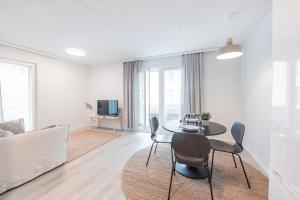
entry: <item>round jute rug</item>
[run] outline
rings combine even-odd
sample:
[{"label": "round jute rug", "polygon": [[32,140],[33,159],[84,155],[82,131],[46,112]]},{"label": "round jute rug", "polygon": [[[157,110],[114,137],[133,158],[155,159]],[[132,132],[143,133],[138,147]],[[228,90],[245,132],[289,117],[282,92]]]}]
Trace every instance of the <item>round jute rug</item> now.
[{"label": "round jute rug", "polygon": [[[148,167],[145,166],[150,147],[141,150],[134,154],[127,162],[122,173],[122,188],[127,199],[130,200],[154,200],[167,199],[169,184],[171,173],[171,169],[170,146],[167,144],[159,144],[156,154],[152,154],[150,160]],[[216,152],[215,155],[215,161],[212,182],[214,198],[218,200],[259,200],[268,199],[268,178],[253,167],[245,162],[244,163],[251,185],[251,189],[248,188],[240,163],[237,161],[238,167],[235,168],[231,154]],[[210,194],[209,185],[207,179],[194,180],[185,177],[176,172],[176,174],[173,178],[171,197],[172,200],[188,200],[211,199]]]}]

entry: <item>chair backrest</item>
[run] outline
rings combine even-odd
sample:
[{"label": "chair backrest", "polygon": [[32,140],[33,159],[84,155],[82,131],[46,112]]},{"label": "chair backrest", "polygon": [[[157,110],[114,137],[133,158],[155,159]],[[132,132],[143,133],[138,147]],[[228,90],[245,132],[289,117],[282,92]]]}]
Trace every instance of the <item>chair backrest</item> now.
[{"label": "chair backrest", "polygon": [[210,150],[210,145],[208,140],[205,136],[198,134],[193,134],[175,133],[172,138],[172,140],[171,145],[174,150],[175,154],[175,157],[178,162],[182,163],[185,161],[181,161],[180,158],[184,157],[189,158],[195,158],[199,159],[203,158],[204,159],[208,158],[208,157]]},{"label": "chair backrest", "polygon": [[156,132],[159,126],[159,124],[158,120],[155,116],[151,118],[150,121],[151,135],[151,137],[156,135]]},{"label": "chair backrest", "polygon": [[242,143],[244,135],[245,127],[245,125],[239,122],[235,122],[232,127],[231,129],[231,133],[236,142],[236,146],[237,145],[241,148],[243,149]]}]

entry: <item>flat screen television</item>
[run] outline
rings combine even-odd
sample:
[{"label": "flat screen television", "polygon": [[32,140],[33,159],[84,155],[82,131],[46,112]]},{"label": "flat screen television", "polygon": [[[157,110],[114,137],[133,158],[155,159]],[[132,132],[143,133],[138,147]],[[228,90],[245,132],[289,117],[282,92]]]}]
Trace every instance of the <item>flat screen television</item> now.
[{"label": "flat screen television", "polygon": [[98,100],[97,103],[97,114],[100,115],[104,115],[117,116],[118,114],[118,100]]}]

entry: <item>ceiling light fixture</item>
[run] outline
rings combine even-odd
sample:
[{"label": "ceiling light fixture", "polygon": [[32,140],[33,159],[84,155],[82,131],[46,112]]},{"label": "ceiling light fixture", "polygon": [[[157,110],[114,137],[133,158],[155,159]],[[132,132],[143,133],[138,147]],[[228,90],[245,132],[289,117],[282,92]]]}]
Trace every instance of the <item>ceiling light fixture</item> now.
[{"label": "ceiling light fixture", "polygon": [[232,38],[228,38],[226,44],[226,46],[219,49],[218,54],[216,58],[220,60],[232,59],[233,58],[239,57],[243,55],[243,53],[241,49],[240,45],[233,44],[233,42]]},{"label": "ceiling light fixture", "polygon": [[84,50],[76,48],[66,48],[65,51],[69,54],[75,56],[85,56],[86,54],[86,52]]}]

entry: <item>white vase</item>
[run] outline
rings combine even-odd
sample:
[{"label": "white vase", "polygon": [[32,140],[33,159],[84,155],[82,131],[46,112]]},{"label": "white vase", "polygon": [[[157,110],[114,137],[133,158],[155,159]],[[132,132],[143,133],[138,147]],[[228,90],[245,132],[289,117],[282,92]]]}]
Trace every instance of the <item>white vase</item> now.
[{"label": "white vase", "polygon": [[209,126],[209,121],[207,120],[202,120],[202,126]]}]

